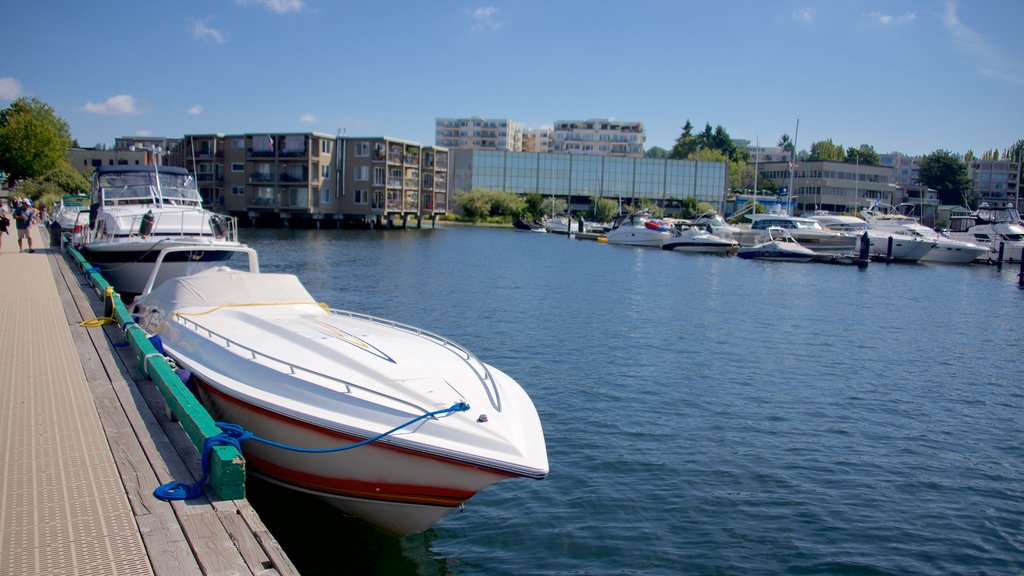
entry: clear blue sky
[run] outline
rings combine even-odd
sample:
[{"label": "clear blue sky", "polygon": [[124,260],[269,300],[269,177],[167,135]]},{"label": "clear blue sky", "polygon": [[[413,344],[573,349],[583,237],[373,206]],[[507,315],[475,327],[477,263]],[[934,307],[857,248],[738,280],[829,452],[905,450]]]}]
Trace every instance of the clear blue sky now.
[{"label": "clear blue sky", "polygon": [[648,146],[670,147],[688,118],[698,128],[720,124],[733,136],[773,146],[784,132],[793,136],[799,118],[798,148],[828,137],[841,146],[873,145],[877,151],[925,154],[941,148],[959,153],[1007,147],[1024,135],[1024,43],[1020,42],[1024,10],[1023,0],[893,0],[887,1],[779,0],[601,2],[590,0],[478,0],[447,2],[309,0],[95,1],[0,0],[0,108],[17,96],[34,96],[55,107],[81,145],[112,144],[115,137],[137,135],[177,137],[187,133],[317,132],[396,137],[432,145],[436,117],[511,118],[533,129],[559,120],[606,118],[645,122]]}]

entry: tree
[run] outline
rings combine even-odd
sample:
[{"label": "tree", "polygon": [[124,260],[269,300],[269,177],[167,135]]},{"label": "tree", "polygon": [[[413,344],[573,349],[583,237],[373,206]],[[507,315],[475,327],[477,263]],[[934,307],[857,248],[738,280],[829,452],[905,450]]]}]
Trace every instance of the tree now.
[{"label": "tree", "polygon": [[855,162],[864,165],[878,165],[880,162],[880,157],[872,146],[863,143],[859,148],[855,148],[851,147],[846,150],[846,162]]},{"label": "tree", "polygon": [[688,118],[684,126],[683,126],[681,135],[677,139],[669,155],[669,158],[682,160],[687,159],[697,150],[698,146],[697,139],[692,135],[693,126]]},{"label": "tree", "polygon": [[593,220],[600,222],[607,222],[612,220],[619,212],[619,207],[617,202],[609,198],[596,198],[594,201],[593,216]]},{"label": "tree", "polygon": [[967,175],[967,164],[949,150],[938,150],[924,157],[920,165],[918,182],[936,191],[942,204],[948,204],[952,205],[963,204],[969,205],[971,201],[968,197],[968,192],[971,187],[971,182]]},{"label": "tree", "polygon": [[0,112],[0,168],[8,173],[9,179],[13,182],[26,178],[38,177],[54,169],[65,157],[72,140],[69,127],[66,121],[56,115],[52,107],[35,98],[22,97],[13,101],[9,107]]},{"label": "tree", "polygon": [[66,159],[62,159],[55,168],[40,176],[23,180],[17,185],[17,195],[28,197],[34,201],[43,200],[48,204],[52,204],[59,200],[61,196],[72,194],[87,194],[89,190],[89,181],[71,166]]},{"label": "tree", "polygon": [[829,139],[816,142],[811,145],[809,159],[813,161],[830,161],[843,162],[847,159],[842,146],[834,144],[832,140]]},{"label": "tree", "polygon": [[645,151],[644,157],[649,158],[660,159],[669,158],[670,152],[660,147],[655,146]]},{"label": "tree", "polygon": [[794,151],[795,146],[790,137],[786,132],[780,138],[776,145],[792,155]]},{"label": "tree", "polygon": [[526,195],[525,201],[526,203],[526,214],[533,218],[540,218],[543,214],[543,203],[544,201],[543,196],[536,192],[533,192]]}]

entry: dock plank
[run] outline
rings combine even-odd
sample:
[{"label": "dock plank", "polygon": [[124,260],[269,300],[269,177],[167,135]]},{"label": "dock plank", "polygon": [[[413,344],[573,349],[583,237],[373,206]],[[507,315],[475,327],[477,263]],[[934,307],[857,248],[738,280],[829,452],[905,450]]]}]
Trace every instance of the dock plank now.
[{"label": "dock plank", "polygon": [[205,496],[186,502],[165,503],[155,498],[151,493],[157,485],[173,480],[191,482],[201,474],[199,459],[194,445],[180,425],[168,419],[165,401],[156,386],[140,371],[138,361],[130,349],[113,345],[122,339],[121,330],[114,325],[103,328],[81,328],[77,322],[102,315],[102,301],[61,256],[54,255],[55,278],[62,278],[61,302],[87,372],[111,447],[154,571],[157,575],[182,573],[286,575],[299,574],[247,501],[211,501]]}]

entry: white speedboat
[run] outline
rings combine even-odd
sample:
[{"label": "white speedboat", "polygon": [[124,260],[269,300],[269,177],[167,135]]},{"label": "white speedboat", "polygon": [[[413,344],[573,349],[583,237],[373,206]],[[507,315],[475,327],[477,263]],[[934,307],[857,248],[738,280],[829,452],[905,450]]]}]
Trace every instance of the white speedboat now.
[{"label": "white speedboat", "polygon": [[606,243],[638,246],[659,247],[665,242],[671,240],[674,235],[671,226],[644,213],[632,213],[634,214],[622,215],[615,219],[612,229],[606,233]]},{"label": "white speedboat", "polygon": [[1003,260],[1011,262],[1020,261],[1024,247],[1024,230],[1018,210],[1011,202],[1000,205],[983,204],[980,208],[969,216],[963,217],[951,217],[950,238],[975,243],[989,250],[980,260],[992,262],[998,262],[1001,248]]},{"label": "white speedboat", "polygon": [[183,168],[136,165],[101,167],[92,175],[91,187],[90,225],[83,233],[78,247],[83,257],[92,265],[124,296],[140,294],[161,249],[169,247],[192,246],[198,249],[194,252],[176,252],[161,268],[161,279],[185,275],[224,262],[233,252],[216,250],[221,247],[238,247],[236,222],[234,218],[223,216],[204,209],[194,179]]},{"label": "white speedboat", "polygon": [[733,236],[743,230],[739,227],[729,224],[721,215],[716,212],[708,212],[698,216],[691,220],[693,225],[706,227],[712,234],[718,237],[728,239],[735,239]]},{"label": "white speedboat", "polygon": [[707,231],[696,227],[687,227],[661,245],[662,250],[668,250],[684,252],[710,253],[721,254],[735,253],[740,245],[734,240],[719,237]]},{"label": "white speedboat", "polygon": [[747,214],[746,218],[751,220],[750,228],[732,235],[742,246],[751,246],[768,241],[768,230],[772,228],[783,228],[802,246],[816,252],[834,254],[848,254],[856,251],[858,244],[858,236],[825,229],[814,219],[777,213],[763,213],[761,214]]},{"label": "white speedboat", "polygon": [[542,221],[543,226],[546,231],[551,233],[568,234],[572,232],[572,220],[566,215],[562,214],[550,217],[544,217]]},{"label": "white speedboat", "polygon": [[[202,404],[220,421],[236,424],[264,439],[294,447],[309,449],[340,448],[384,436],[349,450],[306,454],[250,440],[242,444],[248,470],[273,482],[321,497],[333,506],[397,535],[422,532],[484,488],[507,477],[545,478],[549,470],[545,441],[538,414],[529,396],[515,380],[448,339],[414,327],[353,312],[328,309],[311,296],[293,274],[263,274],[216,267],[193,275],[169,279],[138,299],[133,308],[141,327],[160,336],[165,353],[190,373]],[[418,418],[414,425],[393,430]]]},{"label": "white speedboat", "polygon": [[809,262],[816,257],[816,253],[798,243],[786,229],[779,227],[771,227],[766,230],[768,240],[753,246],[741,246],[737,253],[738,257],[746,259],[755,259],[775,261]]},{"label": "white speedboat", "polygon": [[52,216],[52,221],[57,223],[63,232],[80,233],[83,226],[89,225],[89,195],[81,194],[71,194],[62,196],[60,203],[57,205]]}]

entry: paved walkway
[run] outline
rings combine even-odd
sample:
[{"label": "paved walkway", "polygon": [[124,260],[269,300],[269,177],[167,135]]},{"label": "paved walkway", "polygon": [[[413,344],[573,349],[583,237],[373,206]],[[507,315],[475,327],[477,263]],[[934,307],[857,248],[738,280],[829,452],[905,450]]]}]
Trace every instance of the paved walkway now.
[{"label": "paved walkway", "polygon": [[152,574],[143,543],[104,432],[59,298],[46,247],[38,227],[33,230],[35,253],[18,253],[16,234],[4,236],[0,259],[0,356],[0,457],[0,574]]}]

